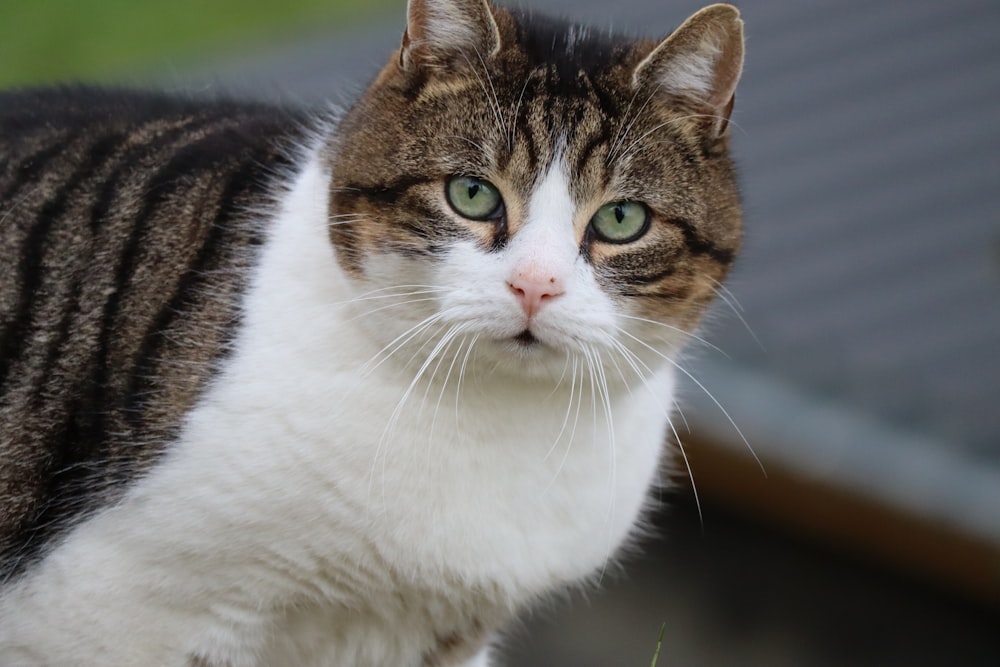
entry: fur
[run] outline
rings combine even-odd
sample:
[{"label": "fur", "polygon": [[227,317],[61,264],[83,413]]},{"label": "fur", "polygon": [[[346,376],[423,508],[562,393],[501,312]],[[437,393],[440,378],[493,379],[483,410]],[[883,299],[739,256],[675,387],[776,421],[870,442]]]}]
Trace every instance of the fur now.
[{"label": "fur", "polygon": [[[3,384],[3,495],[4,563],[7,579],[0,593],[0,663],[17,665],[320,666],[488,667],[491,642],[517,612],[545,595],[600,573],[634,534],[664,454],[678,358],[740,245],[739,202],[723,124],[731,99],[679,96],[662,81],[693,81],[730,93],[742,54],[736,10],[720,5],[702,11],[668,40],[670,59],[654,41],[609,43],[582,29],[509,12],[479,0],[411,0],[404,43],[355,106],[341,118],[308,121],[297,112],[214,103],[179,107],[163,98],[122,95],[138,115],[81,112],[60,124],[0,113],[0,190],[27,193],[0,202],[10,256],[23,270],[1,301],[8,367],[33,369],[35,380]],[[55,397],[43,391],[56,339],[74,340],[67,315],[39,316],[57,292],[80,321],[80,371],[62,373]],[[641,201],[649,223],[628,242],[609,242],[591,222],[598,208],[617,201]],[[446,192],[454,174],[483,179],[499,192],[503,203],[485,220],[464,217]],[[52,109],[86,105],[93,92],[52,93]],[[50,216],[61,197],[90,215]],[[166,163],[129,171],[176,141]],[[88,399],[101,416],[98,429],[76,411]],[[114,287],[91,297],[78,294],[80,282]],[[100,230],[119,240],[101,256]],[[12,253],[34,249],[35,261],[23,262]]]}]

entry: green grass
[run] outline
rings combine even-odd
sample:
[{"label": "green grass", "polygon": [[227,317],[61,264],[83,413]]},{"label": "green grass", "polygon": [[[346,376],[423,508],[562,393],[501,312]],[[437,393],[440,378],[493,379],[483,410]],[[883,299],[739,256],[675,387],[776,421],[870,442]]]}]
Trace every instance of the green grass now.
[{"label": "green grass", "polygon": [[395,7],[403,18],[405,0],[169,0],[0,0],[0,87],[71,80],[102,80],[137,72],[194,63],[207,58],[293,38],[307,30],[331,29]]},{"label": "green grass", "polygon": [[663,642],[663,640],[666,628],[666,623],[664,622],[661,627],[655,651],[652,660],[651,667],[657,667],[659,657]]}]

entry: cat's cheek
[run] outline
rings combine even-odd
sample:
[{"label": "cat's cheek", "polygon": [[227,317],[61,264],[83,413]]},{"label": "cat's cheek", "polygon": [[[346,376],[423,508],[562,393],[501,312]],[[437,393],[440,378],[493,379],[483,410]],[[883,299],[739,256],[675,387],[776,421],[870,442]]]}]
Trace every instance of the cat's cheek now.
[{"label": "cat's cheek", "polygon": [[496,253],[487,253],[467,242],[460,242],[453,246],[438,266],[433,282],[441,294],[440,303],[441,311],[447,319],[466,323],[478,333],[495,334],[499,336],[514,335],[520,331],[512,322],[519,318],[520,309],[514,296],[506,286],[506,271],[502,256]]}]

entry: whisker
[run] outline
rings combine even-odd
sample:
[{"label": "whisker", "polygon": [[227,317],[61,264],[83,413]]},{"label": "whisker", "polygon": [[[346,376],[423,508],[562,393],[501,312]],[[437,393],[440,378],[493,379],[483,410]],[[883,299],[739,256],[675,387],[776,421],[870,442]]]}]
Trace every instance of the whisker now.
[{"label": "whisker", "polygon": [[507,132],[506,123],[503,118],[496,92],[484,60],[477,47],[475,51],[484,72],[489,80],[490,86],[493,89],[492,96],[479,72],[467,55],[463,54],[464,59],[475,75],[487,99],[499,127],[506,137]]},{"label": "whisker", "polygon": [[[403,369],[408,369],[424,352],[429,346],[434,345],[442,339],[429,335],[411,354],[410,356],[403,365]],[[428,329],[424,329],[425,332]]]},{"label": "whisker", "polygon": [[[691,486],[699,517],[700,526],[704,529],[704,523],[701,503],[693,473],[684,445],[672,419],[672,413],[661,402],[660,406],[667,424],[672,433],[680,451]],[[653,374],[648,366],[621,342],[611,338],[612,345],[626,360],[634,370],[647,390],[659,402],[660,396],[649,385],[646,375],[638,368],[638,364],[642,365],[648,373]],[[680,413],[688,433],[690,433],[690,428],[687,424],[686,418]],[[680,412],[679,407],[674,401],[675,408]]]},{"label": "whisker", "polygon": [[[450,346],[456,331],[461,330],[462,324],[455,324],[439,339],[403,393],[390,416],[377,445],[373,469],[374,475],[374,466],[378,464],[378,457],[383,445],[388,442],[398,422],[404,408],[414,390],[428,369],[446,346]],[[382,457],[381,474],[383,503],[385,502],[385,469],[387,457]],[[440,318],[436,318],[427,325],[430,326]],[[369,494],[372,482],[370,477],[369,484]]]},{"label": "whisker", "polygon": [[530,76],[525,81],[520,93],[513,112],[512,121],[510,127],[510,132],[508,135],[508,150],[512,152],[516,133],[520,107],[527,87],[530,81]]},{"label": "whisker", "polygon": [[[451,356],[451,361],[441,385],[431,422],[430,433],[430,438],[432,441],[439,412],[448,384],[459,358],[458,354]],[[441,353],[439,362],[431,376],[432,379],[436,376],[443,361],[451,347],[451,342],[458,338],[469,326],[465,324],[456,324],[444,335],[450,338],[447,345]],[[464,343],[464,341],[459,343],[459,353]],[[425,400],[430,386],[430,383],[425,391]]]},{"label": "whisker", "polygon": [[655,96],[655,92],[650,94],[628,122],[627,128],[624,124],[626,118],[628,118],[628,113],[637,97],[639,90],[634,92],[620,126],[620,133],[615,144],[609,152],[605,162],[606,165],[610,164],[612,160],[617,158],[618,152],[644,110]]},{"label": "whisker", "polygon": [[623,160],[630,156],[632,149],[650,135],[668,125],[688,119],[702,117],[705,115],[697,114],[690,114],[692,115],[682,116],[677,118],[673,118],[658,124],[653,127],[634,140],[622,152],[620,160]]},{"label": "whisker", "polygon": [[[599,351],[588,344],[586,352],[591,373],[591,379],[592,387],[596,385],[599,401],[604,413],[608,436],[609,476],[609,500],[605,524],[610,531],[616,507],[617,471],[617,452],[612,403],[606,376]],[[609,538],[607,551],[598,580],[602,581],[612,557],[614,546]],[[596,434],[596,407],[594,417]]]},{"label": "whisker", "polygon": [[559,377],[553,385],[552,389],[546,397],[550,398],[558,392],[566,376],[567,371],[569,368],[570,362],[573,356],[567,355],[561,372]]},{"label": "whisker", "polygon": [[[577,429],[582,408],[583,394],[583,386],[586,380],[584,373],[580,373],[579,392],[575,390],[577,383],[577,372],[579,368],[579,360],[574,354],[574,360],[571,381],[571,395],[567,405],[567,412],[564,418],[564,423],[572,411],[573,419],[566,445],[559,463],[551,479],[542,493],[543,497],[549,492],[556,482],[564,467],[575,439]],[[549,452],[553,451],[564,431],[560,429],[560,433]],[[573,403],[574,394],[576,398],[575,407]],[[548,453],[545,458],[548,459]]]},{"label": "whisker", "polygon": [[[610,392],[607,383],[607,379],[599,352],[589,345],[587,353],[591,370],[592,384],[596,385],[601,406],[604,412],[609,442],[609,463],[611,488],[615,489],[617,474],[616,440],[613,421],[613,410]],[[613,515],[615,505],[614,500],[615,496],[612,492],[608,519]]]},{"label": "whisker", "polygon": [[460,417],[459,398],[469,360],[474,346],[481,335],[477,332],[472,338],[469,343],[460,368],[455,394],[455,412],[456,424],[460,423]]},{"label": "whisker", "polygon": [[746,311],[734,293],[722,282],[713,278],[712,279],[716,286],[716,293],[728,303],[731,307],[742,312]]},{"label": "whisker", "polygon": [[[416,290],[408,292],[403,292],[391,294],[360,296],[338,302],[334,305],[350,304],[365,301],[380,300],[404,297],[427,294],[439,294],[443,290],[433,289],[425,289],[421,290]],[[401,304],[409,303],[409,301],[402,301]]]},{"label": "whisker", "polygon": [[684,427],[686,433],[691,434],[692,430],[690,425],[680,405],[677,400],[673,400],[674,410],[674,414],[679,415],[683,423]]},{"label": "whisker", "polygon": [[[383,300],[425,295],[434,295],[444,293],[443,289],[434,286],[418,285],[399,285],[390,287],[376,289],[347,299],[329,304],[331,306],[345,306],[367,301]],[[357,314],[346,321],[352,321],[388,308],[399,307],[421,302],[436,301],[432,296],[418,299],[405,299],[383,306],[366,310]],[[389,289],[398,290],[406,289],[410,291],[402,291],[385,294]]]},{"label": "whisker", "polygon": [[726,352],[706,339],[692,332],[676,326],[650,319],[623,314],[619,314],[624,319],[638,321],[662,327],[681,334],[706,346],[728,358],[730,358]]},{"label": "whisker", "polygon": [[361,373],[363,377],[369,375],[412,339],[420,334],[445,316],[440,312],[427,317],[403,332],[387,344],[362,366]]},{"label": "whisker", "polygon": [[428,297],[429,298],[411,299],[405,301],[392,303],[375,308],[366,310],[344,321],[346,322],[351,322],[374,314],[384,310],[411,305],[416,303],[431,302],[437,301],[437,299]]},{"label": "whisker", "polygon": [[391,290],[414,289],[425,289],[428,291],[432,291],[436,290],[441,292],[445,292],[445,289],[434,285],[414,284],[399,284],[378,288],[376,288],[360,294],[353,298],[363,298],[372,295],[388,292]]},{"label": "whisker", "polygon": [[673,434],[683,461],[691,487],[699,519],[699,523],[702,533],[704,533],[704,519],[702,507],[693,472],[686,450],[680,437],[672,421],[668,419],[668,426]]},{"label": "whisker", "polygon": [[738,320],[743,326],[762,352],[768,353],[767,349],[750,326],[748,322],[743,315],[744,310],[737,300],[734,294],[722,283],[716,281],[716,285],[715,292],[722,302],[728,306]]},{"label": "whisker", "polygon": [[719,409],[736,432],[760,468],[765,477],[767,476],[766,469],[747,439],[730,414],[722,405],[714,395],[691,373],[671,358],[623,329],[619,329],[620,333],[630,338],[651,351],[666,361],[677,370],[682,373],[692,381],[715,405]]},{"label": "whisker", "polygon": [[488,153],[486,147],[481,143],[467,137],[459,135],[446,135],[442,138],[449,139],[455,139],[463,141],[475,148],[480,152],[484,154]]},{"label": "whisker", "polygon": [[[625,374],[619,363],[616,355],[611,355],[610,360],[629,395],[633,395],[631,384],[625,376]],[[608,335],[609,342],[614,343],[616,342]],[[613,345],[611,345],[612,351],[616,351]]]},{"label": "whisker", "polygon": [[476,54],[483,68],[483,72],[489,85],[497,115],[499,119],[504,136],[508,136],[509,132],[507,128],[506,120],[503,114],[497,92],[488,68],[482,55],[476,47]]},{"label": "whisker", "polygon": [[577,368],[577,359],[574,354],[572,358],[573,362],[570,390],[570,395],[567,404],[567,410],[559,431],[553,443],[543,458],[543,461],[548,460],[549,456],[553,453],[558,443],[561,439],[567,427],[575,393]]},{"label": "whisker", "polygon": [[[662,128],[675,122],[691,119],[705,118],[710,119],[727,120],[722,116],[711,114],[691,114],[671,119],[660,124],[651,129],[635,140],[623,151],[620,159],[624,160],[625,158],[629,157],[631,150],[648,135]],[[652,146],[667,143],[672,143],[668,140],[662,140],[648,143]],[[745,134],[747,133],[737,126],[739,130]]]},{"label": "whisker", "polygon": [[[633,353],[622,343],[610,335],[607,335],[607,340],[611,347],[620,353],[622,357],[638,377],[645,383],[647,374],[652,375],[652,370],[645,363]],[[639,363],[644,367],[645,373],[639,367]]]}]

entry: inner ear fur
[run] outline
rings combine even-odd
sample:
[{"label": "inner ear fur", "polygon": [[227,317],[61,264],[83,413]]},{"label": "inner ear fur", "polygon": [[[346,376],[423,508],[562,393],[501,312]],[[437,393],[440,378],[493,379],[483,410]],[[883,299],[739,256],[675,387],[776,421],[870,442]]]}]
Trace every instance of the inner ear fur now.
[{"label": "inner ear fur", "polygon": [[743,24],[737,9],[729,4],[713,4],[695,13],[639,63],[633,74],[633,85],[688,99],[705,109],[706,113],[714,118],[713,131],[718,137],[725,133],[733,107],[736,88],[742,71],[744,51]]},{"label": "inner ear fur", "polygon": [[407,25],[403,35],[399,58],[400,68],[405,71],[413,71],[423,66],[446,67],[478,58],[485,58],[495,55],[500,49],[500,35],[492,8],[487,0],[409,0],[407,10]]}]

